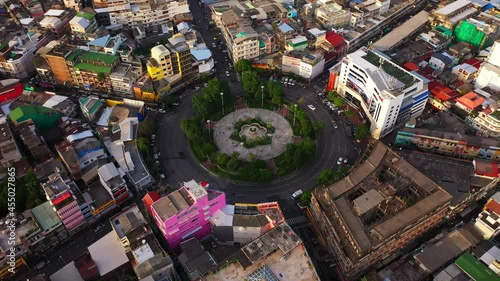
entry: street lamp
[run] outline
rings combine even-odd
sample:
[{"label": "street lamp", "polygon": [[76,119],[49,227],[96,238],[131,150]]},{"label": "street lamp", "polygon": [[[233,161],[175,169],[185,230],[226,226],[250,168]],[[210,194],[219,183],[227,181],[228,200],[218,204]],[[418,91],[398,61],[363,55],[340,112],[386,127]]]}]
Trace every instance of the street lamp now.
[{"label": "street lamp", "polygon": [[262,93],[261,97],[262,95],[262,103],[261,107],[263,108],[263,99],[264,89],[264,85],[261,86]]},{"label": "street lamp", "polygon": [[209,128],[209,135],[211,139],[211,131],[210,124],[211,120],[207,120],[208,130]]},{"label": "street lamp", "polygon": [[66,263],[64,259],[63,260],[62,256],[59,256],[59,257],[63,262],[66,266]]},{"label": "street lamp", "polygon": [[293,126],[294,128],[295,126],[296,115],[297,109],[297,104],[295,104],[293,105],[295,109],[294,110]]},{"label": "street lamp", "polygon": [[224,106],[223,97],[224,93],[222,92],[220,93],[221,97],[222,109],[223,116],[224,114]]}]

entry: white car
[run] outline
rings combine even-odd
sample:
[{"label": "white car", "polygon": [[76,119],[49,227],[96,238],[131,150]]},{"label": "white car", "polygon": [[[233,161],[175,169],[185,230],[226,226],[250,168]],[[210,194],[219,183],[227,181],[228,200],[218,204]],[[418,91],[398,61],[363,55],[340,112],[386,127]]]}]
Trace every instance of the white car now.
[{"label": "white car", "polygon": [[226,71],[226,76],[228,76],[229,78],[230,74],[229,71]]},{"label": "white car", "polygon": [[308,105],[308,108],[314,111],[316,108],[312,105],[310,105],[312,104]]},{"label": "white car", "polygon": [[337,162],[337,165],[341,165],[343,161],[343,158],[341,157],[340,156]]},{"label": "white car", "polygon": [[163,179],[165,179],[165,175],[164,174],[160,174],[160,178]]},{"label": "white car", "polygon": [[334,129],[338,129],[338,127],[336,123],[333,123],[333,125]]}]

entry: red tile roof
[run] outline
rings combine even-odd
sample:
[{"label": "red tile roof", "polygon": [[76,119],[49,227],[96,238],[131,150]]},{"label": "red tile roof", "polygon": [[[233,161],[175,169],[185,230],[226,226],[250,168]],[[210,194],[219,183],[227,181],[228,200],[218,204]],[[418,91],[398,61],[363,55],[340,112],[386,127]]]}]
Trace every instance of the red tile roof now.
[{"label": "red tile roof", "polygon": [[485,209],[488,210],[495,213],[495,214],[500,215],[500,204],[493,199],[490,199],[485,206],[484,210]]},{"label": "red tile roof", "polygon": [[0,83],[0,104],[17,99],[22,93],[24,89],[23,85],[21,83],[17,83],[3,87],[2,82],[1,80]]},{"label": "red tile roof", "polygon": [[457,97],[458,93],[454,91],[442,83],[438,81],[434,80],[434,81],[429,82],[428,87],[429,90],[432,95],[437,99],[438,99],[442,101],[447,101]]},{"label": "red tile roof", "polygon": [[326,39],[334,48],[345,42],[344,38],[340,35],[332,31],[327,31],[326,34]]},{"label": "red tile roof", "polygon": [[477,175],[495,178],[499,176],[499,170],[498,163],[485,161],[477,160],[474,161],[475,165],[475,172]]},{"label": "red tile roof", "polygon": [[480,68],[482,62],[480,60],[473,58],[470,59],[465,62],[465,63],[470,65],[478,69],[479,69],[479,66]]},{"label": "red tile roof", "polygon": [[151,205],[155,202],[161,198],[161,197],[158,192],[148,192],[143,198],[142,200],[148,211],[151,215]]},{"label": "red tile roof", "polygon": [[403,67],[404,68],[409,71],[411,72],[412,71],[419,70],[420,68],[419,66],[412,62],[408,62],[404,64]]},{"label": "red tile roof", "polygon": [[482,104],[486,99],[483,97],[474,92],[468,92],[470,93],[464,95],[461,97],[457,99],[457,102],[468,108],[470,110],[472,110],[476,108]]}]

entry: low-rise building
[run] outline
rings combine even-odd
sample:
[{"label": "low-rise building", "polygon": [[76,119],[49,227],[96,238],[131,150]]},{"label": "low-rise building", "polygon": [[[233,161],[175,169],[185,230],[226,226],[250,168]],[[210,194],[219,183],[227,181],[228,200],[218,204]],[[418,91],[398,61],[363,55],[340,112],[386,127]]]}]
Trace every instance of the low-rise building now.
[{"label": "low-rise building", "polygon": [[305,52],[289,52],[282,56],[282,65],[281,70],[285,73],[293,73],[302,77],[310,80],[314,78],[322,73],[324,69],[325,61],[323,54],[320,52],[313,53]]},{"label": "low-rise building", "polygon": [[459,0],[451,3],[439,9],[433,11],[429,17],[429,20],[432,26],[441,25],[452,30],[460,21],[480,12],[474,7],[474,6],[472,1],[466,0]]},{"label": "low-rise building", "polygon": [[498,192],[491,197],[485,205],[483,210],[478,216],[475,221],[474,225],[476,229],[481,235],[483,239],[489,239],[497,235],[500,231],[500,193]]},{"label": "low-rise building", "polygon": [[104,101],[99,98],[95,96],[91,96],[87,97],[79,98],[80,107],[84,116],[91,122],[95,120],[97,116],[99,116],[100,113],[102,108],[104,108]]},{"label": "low-rise building", "polygon": [[112,197],[116,202],[116,203],[120,205],[130,197],[130,194],[125,181],[120,173],[116,167],[113,163],[109,163],[98,168],[98,172],[101,184],[103,185]]},{"label": "low-rise building", "polygon": [[70,235],[74,235],[80,231],[87,227],[87,223],[77,200],[77,196],[74,192],[79,191],[74,182],[68,179],[64,179],[62,175],[58,173],[55,173],[49,177],[49,179],[46,183],[42,183],[42,187],[45,192],[47,199],[59,217]]},{"label": "low-rise building", "polygon": [[215,260],[209,252],[205,251],[199,241],[195,238],[191,238],[185,241],[180,244],[180,249],[182,252],[178,258],[180,262],[188,276],[189,280],[193,281],[200,280],[210,272],[215,272],[217,264]]},{"label": "low-rise building", "polygon": [[93,13],[81,11],[75,15],[70,21],[70,26],[72,33],[79,37],[80,37],[84,38],[87,33],[91,33],[96,31],[97,27],[97,22],[95,14]]},{"label": "low-rise building", "polygon": [[284,222],[284,217],[277,202],[269,202],[271,203],[251,204],[244,204],[238,203],[234,205],[227,205],[222,209],[217,211],[210,219],[212,224],[214,237],[221,243],[230,245],[236,243],[241,244],[245,244],[256,239],[279,224]]},{"label": "low-rise building", "polygon": [[440,25],[439,25],[430,30],[426,33],[420,33],[416,40],[420,40],[424,41],[432,47],[436,51],[441,51],[450,44],[453,34],[452,30]]},{"label": "low-rise building", "polygon": [[80,166],[78,162],[78,156],[70,142],[66,141],[64,141],[60,143],[55,145],[55,148],[58,154],[65,165],[65,166],[73,178],[78,179],[82,178],[82,172],[80,168]]},{"label": "low-rise building", "polygon": [[44,139],[39,136],[34,126],[23,126],[17,129],[17,133],[19,134],[20,138],[30,154],[37,163],[44,163],[51,160],[53,156],[51,151],[47,145]]},{"label": "low-rise building", "polygon": [[70,23],[71,19],[75,16],[76,12],[75,10],[67,10],[49,9],[44,15],[43,19],[39,22],[40,26],[46,29],[52,33],[55,38],[60,38],[67,34],[71,32]]},{"label": "low-rise building", "polygon": [[428,101],[428,104],[433,108],[440,111],[443,110],[448,110],[452,106],[454,101],[457,96],[458,98],[458,93],[440,82],[435,80],[429,82],[428,87],[430,94]]},{"label": "low-rise building", "polygon": [[185,182],[181,188],[163,197],[155,202],[151,206],[151,214],[160,230],[168,242],[171,249],[177,248],[181,242],[193,237],[200,239],[210,234],[211,230],[210,219],[215,213],[226,205],[226,198],[223,192],[208,189],[209,185],[205,182],[198,183],[192,179],[191,181]]},{"label": "low-rise building", "polygon": [[479,68],[481,66],[481,62],[479,60],[475,59],[471,59],[461,64],[454,67],[453,66],[452,72],[458,76],[457,79],[460,81],[466,82],[470,82],[475,79],[476,76]]},{"label": "low-rise building", "polygon": [[67,239],[68,233],[63,224],[60,218],[54,209],[50,202],[45,202],[31,209],[32,216],[40,228],[40,232],[37,234],[25,239],[25,242],[33,253],[42,253],[51,248],[55,247]]},{"label": "low-rise building", "polygon": [[482,106],[486,99],[482,96],[474,92],[470,92],[462,96],[457,99],[455,105],[460,108],[468,112],[469,112],[473,111]]},{"label": "low-rise building", "polygon": [[35,71],[34,58],[34,54],[36,50],[36,46],[27,35],[14,36],[10,41],[6,37],[1,39],[6,40],[0,46],[0,74],[1,74],[15,78],[29,78]]},{"label": "low-rise building", "polygon": [[344,10],[342,6],[334,1],[330,1],[323,4],[315,10],[315,17],[322,27],[326,29],[330,29],[336,27],[343,27],[349,25],[351,22],[351,14],[348,9]]},{"label": "low-rise building", "polygon": [[133,98],[133,86],[136,85],[139,79],[143,74],[142,67],[126,63],[119,63],[110,74],[111,86],[115,95],[124,97],[129,98]]},{"label": "low-rise building", "polygon": [[313,191],[310,207],[312,218],[318,229],[323,246],[336,258],[338,268],[345,277],[353,279],[360,274],[368,267],[390,256],[399,249],[412,241],[439,223],[445,215],[452,196],[403,159],[381,143],[376,143],[369,147],[365,160],[352,170],[346,177],[326,188]]}]

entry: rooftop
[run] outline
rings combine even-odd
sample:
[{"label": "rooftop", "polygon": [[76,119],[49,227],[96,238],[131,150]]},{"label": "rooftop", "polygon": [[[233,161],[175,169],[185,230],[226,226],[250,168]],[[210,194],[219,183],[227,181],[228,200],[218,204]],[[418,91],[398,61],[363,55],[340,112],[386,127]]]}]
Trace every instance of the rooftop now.
[{"label": "rooftop", "polygon": [[[362,58],[374,66],[377,67],[380,72],[385,75],[382,77],[387,85],[390,85],[391,77],[397,79],[397,81],[403,84],[404,88],[407,88],[414,84],[418,79],[402,68],[391,62],[384,56],[379,54],[375,51],[368,51]],[[401,87],[396,83],[393,83],[395,87],[388,87],[391,88],[397,88]]]},{"label": "rooftop", "polygon": [[163,197],[152,204],[152,208],[156,211],[162,220],[165,221],[191,206],[195,203],[194,198],[192,198],[188,191],[186,187],[182,187],[181,189],[173,191],[173,192]]},{"label": "rooftop", "polygon": [[242,248],[243,252],[252,263],[255,263],[269,255],[271,253],[279,249],[285,255],[301,244],[302,242],[299,237],[295,234],[288,224],[283,223],[278,225],[274,228]]},{"label": "rooftop", "polygon": [[182,253],[177,257],[185,269],[191,280],[196,280],[215,268],[217,264],[213,257],[209,253],[204,250],[202,246],[197,239],[193,238],[188,240],[181,243],[180,246]]},{"label": "rooftop", "polygon": [[141,228],[145,225],[147,225],[146,221],[139,209],[137,205],[134,205],[129,208],[123,211],[110,219],[111,224],[117,235],[121,239],[128,235],[130,233],[139,228]]},{"label": "rooftop", "polygon": [[[351,237],[355,245],[348,243],[349,239],[341,239],[345,251],[351,259],[358,258],[375,246],[385,242],[393,235],[440,208],[444,208],[453,197],[398,155],[391,151],[383,143],[378,142],[370,147],[364,161],[356,167],[346,177],[326,188],[315,190],[314,195],[334,228],[345,227],[347,231],[340,231]],[[365,198],[371,198],[371,204],[359,204]],[[384,197],[381,201],[378,195]],[[357,208],[359,215],[354,212]]]},{"label": "rooftop", "polygon": [[465,253],[455,261],[456,265],[465,272],[472,278],[476,281],[500,281],[500,277],[495,274],[492,270],[488,268],[482,263],[469,253]]},{"label": "rooftop", "polygon": [[465,0],[458,0],[453,2],[433,12],[433,14],[444,15],[446,15],[445,16],[453,13],[463,8],[471,3],[471,1]]},{"label": "rooftop", "polygon": [[95,263],[98,268],[100,276],[103,276],[129,262],[129,260],[121,243],[116,237],[115,232],[110,232],[87,248],[92,257]]}]

